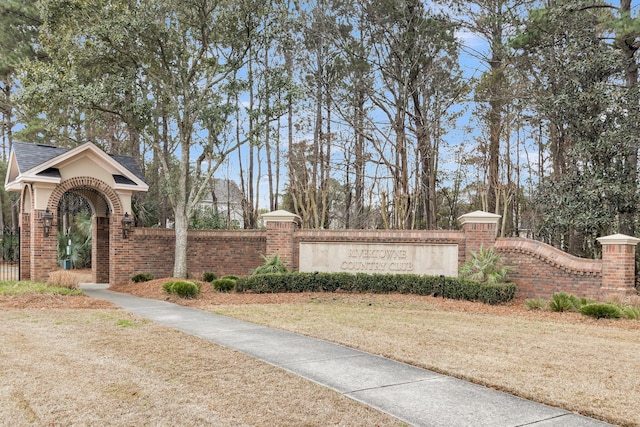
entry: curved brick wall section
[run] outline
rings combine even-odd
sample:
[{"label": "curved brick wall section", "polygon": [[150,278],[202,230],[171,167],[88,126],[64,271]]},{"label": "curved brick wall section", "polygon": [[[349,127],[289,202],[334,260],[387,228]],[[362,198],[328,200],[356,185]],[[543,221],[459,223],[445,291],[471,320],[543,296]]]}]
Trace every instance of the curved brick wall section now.
[{"label": "curved brick wall section", "polygon": [[374,244],[391,243],[452,244],[458,244],[458,265],[464,264],[465,250],[465,236],[463,232],[457,231],[423,231],[416,230],[412,231],[380,230],[373,231],[359,230],[296,230],[294,236],[294,267],[296,270],[299,266],[299,248],[301,242],[323,242],[370,243]]},{"label": "curved brick wall section", "polygon": [[513,270],[509,274],[509,279],[517,283],[517,296],[527,298],[542,297],[547,298],[558,292],[567,292],[583,297],[591,297],[602,296],[600,291],[602,278],[602,260],[590,260],[575,257],[542,242],[520,238],[501,238],[496,240],[495,247],[502,257],[504,265],[512,266]]},{"label": "curved brick wall section", "polygon": [[[260,256],[266,252],[266,233],[262,231],[189,231],[187,256],[188,262],[187,270],[193,279],[199,279],[203,272],[213,272],[219,277],[226,275],[247,275],[264,262]],[[173,272],[175,232],[169,229],[135,228],[130,237],[135,250],[130,253],[126,262],[131,264],[129,270],[133,272],[129,278],[137,273],[153,273],[155,277],[170,277]]]}]

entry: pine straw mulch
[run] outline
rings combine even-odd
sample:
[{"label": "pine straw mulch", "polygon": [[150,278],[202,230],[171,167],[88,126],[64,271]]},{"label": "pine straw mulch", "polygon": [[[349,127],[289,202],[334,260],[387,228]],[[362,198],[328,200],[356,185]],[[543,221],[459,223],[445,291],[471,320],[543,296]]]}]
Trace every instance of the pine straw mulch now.
[{"label": "pine straw mulch", "polygon": [[[185,299],[174,295],[170,295],[163,291],[162,284],[172,280],[183,280],[174,278],[163,278],[141,283],[133,283],[111,287],[113,291],[130,294],[141,297],[162,300],[178,304],[207,310],[214,306],[280,304],[291,304],[327,301],[332,300],[346,303],[367,301],[373,303],[400,305],[427,305],[436,310],[502,316],[514,316],[531,319],[571,323],[576,324],[596,324],[600,326],[611,326],[633,330],[640,330],[640,322],[636,320],[608,319],[594,319],[577,313],[565,312],[561,313],[539,310],[531,310],[526,307],[524,299],[515,299],[508,303],[497,305],[490,305],[477,302],[439,298],[435,297],[403,294],[365,294],[304,292],[300,293],[268,293],[262,294],[254,293],[216,292],[208,282],[194,281],[201,284],[201,293],[197,299]],[[633,297],[631,302],[638,303],[639,297]]]}]

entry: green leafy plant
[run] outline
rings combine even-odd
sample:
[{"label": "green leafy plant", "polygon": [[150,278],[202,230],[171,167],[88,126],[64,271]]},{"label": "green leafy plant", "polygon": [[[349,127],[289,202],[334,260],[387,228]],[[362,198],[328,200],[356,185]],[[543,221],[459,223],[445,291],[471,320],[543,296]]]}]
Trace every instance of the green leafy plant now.
[{"label": "green leafy plant", "polygon": [[465,264],[460,267],[460,276],[467,279],[485,283],[500,283],[506,281],[506,276],[511,269],[510,267],[501,265],[501,258],[494,248],[487,248],[481,247],[478,252],[471,252],[471,258]]},{"label": "green leafy plant", "polygon": [[627,319],[635,320],[640,319],[640,309],[636,307],[629,306],[625,306],[621,308],[623,317]]},{"label": "green leafy plant", "polygon": [[151,273],[138,273],[131,278],[131,281],[135,283],[146,282],[154,279],[154,275]]},{"label": "green leafy plant", "polygon": [[199,295],[201,290],[200,285],[192,282],[184,281],[175,281],[171,282],[168,282],[163,285],[163,290],[168,293],[177,295],[183,298],[188,299],[194,299]]},{"label": "green leafy plant", "polygon": [[[69,259],[74,268],[85,268],[91,266],[92,234],[91,228],[92,224],[91,212],[86,211],[82,211],[71,218],[71,223],[68,230],[70,234],[62,233],[57,234],[58,247],[57,251],[58,261]],[[70,246],[70,254],[67,253],[67,246]]]},{"label": "green leafy plant", "polygon": [[238,276],[232,275],[226,275],[221,278],[223,279],[227,279],[238,280],[239,278]]},{"label": "green leafy plant", "polygon": [[525,300],[525,304],[528,309],[531,310],[544,310],[547,306],[547,301],[541,298],[537,298],[533,299],[529,299]]},{"label": "green leafy plant", "polygon": [[217,291],[222,292],[228,292],[234,289],[234,288],[236,284],[236,280],[228,278],[223,278],[215,280],[212,283],[213,288]]},{"label": "green leafy plant", "polygon": [[213,282],[217,277],[215,273],[213,272],[203,272],[202,277],[202,281],[207,282]]},{"label": "green leafy plant", "polygon": [[598,302],[587,304],[581,307],[580,312],[585,315],[598,319],[602,318],[617,319],[623,317],[623,311],[617,306],[613,304],[609,303],[601,303]]},{"label": "green leafy plant", "polygon": [[263,255],[260,256],[263,258],[264,264],[260,266],[255,269],[253,274],[266,274],[283,273],[287,273],[288,270],[279,256],[279,254],[275,254],[268,258]]},{"label": "green leafy plant", "polygon": [[561,292],[553,295],[551,300],[549,303],[549,307],[552,311],[556,312],[575,311],[579,311],[581,307],[581,301],[574,295]]}]

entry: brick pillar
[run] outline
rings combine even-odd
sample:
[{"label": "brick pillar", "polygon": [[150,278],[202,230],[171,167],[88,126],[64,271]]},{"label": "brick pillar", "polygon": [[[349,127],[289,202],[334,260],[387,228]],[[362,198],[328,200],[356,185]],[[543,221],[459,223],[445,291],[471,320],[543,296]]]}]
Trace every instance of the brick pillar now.
[{"label": "brick pillar", "polygon": [[602,262],[603,260],[601,290],[603,294],[610,293],[635,294],[635,258],[636,246],[640,239],[622,234],[612,235],[596,239],[602,244]]},{"label": "brick pillar", "polygon": [[294,235],[296,227],[300,218],[296,215],[287,211],[280,210],[261,215],[267,228],[266,238],[266,258],[270,257],[277,253],[290,271],[294,264]]},{"label": "brick pillar", "polygon": [[20,232],[20,280],[27,280],[31,279],[31,272],[30,268],[31,256],[31,215],[28,213],[21,213]]},{"label": "brick pillar", "polygon": [[95,283],[109,283],[109,277],[109,217],[98,217],[94,215],[92,231],[92,270],[93,276],[92,281]]},{"label": "brick pillar", "polygon": [[465,235],[465,260],[469,260],[471,252],[477,252],[481,247],[488,248],[494,247],[496,239],[498,222],[500,221],[501,215],[480,211],[476,211],[458,217]]},{"label": "brick pillar", "polygon": [[58,224],[57,212],[53,211],[53,224],[49,232],[48,236],[44,237],[44,228],[41,218],[46,210],[34,210],[31,212],[30,225],[30,246],[29,275],[31,280],[46,282],[49,277],[49,273],[58,270],[57,257],[57,222]]},{"label": "brick pillar", "polygon": [[132,276],[137,272],[133,261],[133,256],[135,252],[135,245],[134,240],[135,228],[132,228],[127,238],[124,238],[121,221],[125,215],[112,213],[109,218],[109,263],[109,285],[118,285],[127,284]]}]

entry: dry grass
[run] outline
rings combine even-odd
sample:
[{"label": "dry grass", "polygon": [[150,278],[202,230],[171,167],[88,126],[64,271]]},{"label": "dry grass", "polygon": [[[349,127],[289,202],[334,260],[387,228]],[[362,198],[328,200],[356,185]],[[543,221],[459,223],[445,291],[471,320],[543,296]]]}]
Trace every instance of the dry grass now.
[{"label": "dry grass", "polygon": [[69,270],[60,270],[51,272],[50,271],[47,283],[49,286],[62,287],[70,289],[79,289],[80,278],[78,274]]},{"label": "dry grass", "polygon": [[510,310],[504,315],[495,313],[448,311],[436,308],[440,301],[433,298],[409,298],[405,301],[395,296],[318,295],[305,302],[283,304],[215,305],[208,308],[217,313],[321,338],[503,390],[520,396],[621,425],[640,426],[640,378],[637,374],[640,363],[640,321],[597,321],[575,313],[545,313],[533,314]]},{"label": "dry grass", "polygon": [[4,309],[0,313],[3,330],[0,339],[0,426],[45,425],[122,425],[301,426],[334,425],[352,426],[399,425],[397,420],[308,381],[234,351],[217,346],[206,341],[147,321],[118,310],[70,310]]}]

